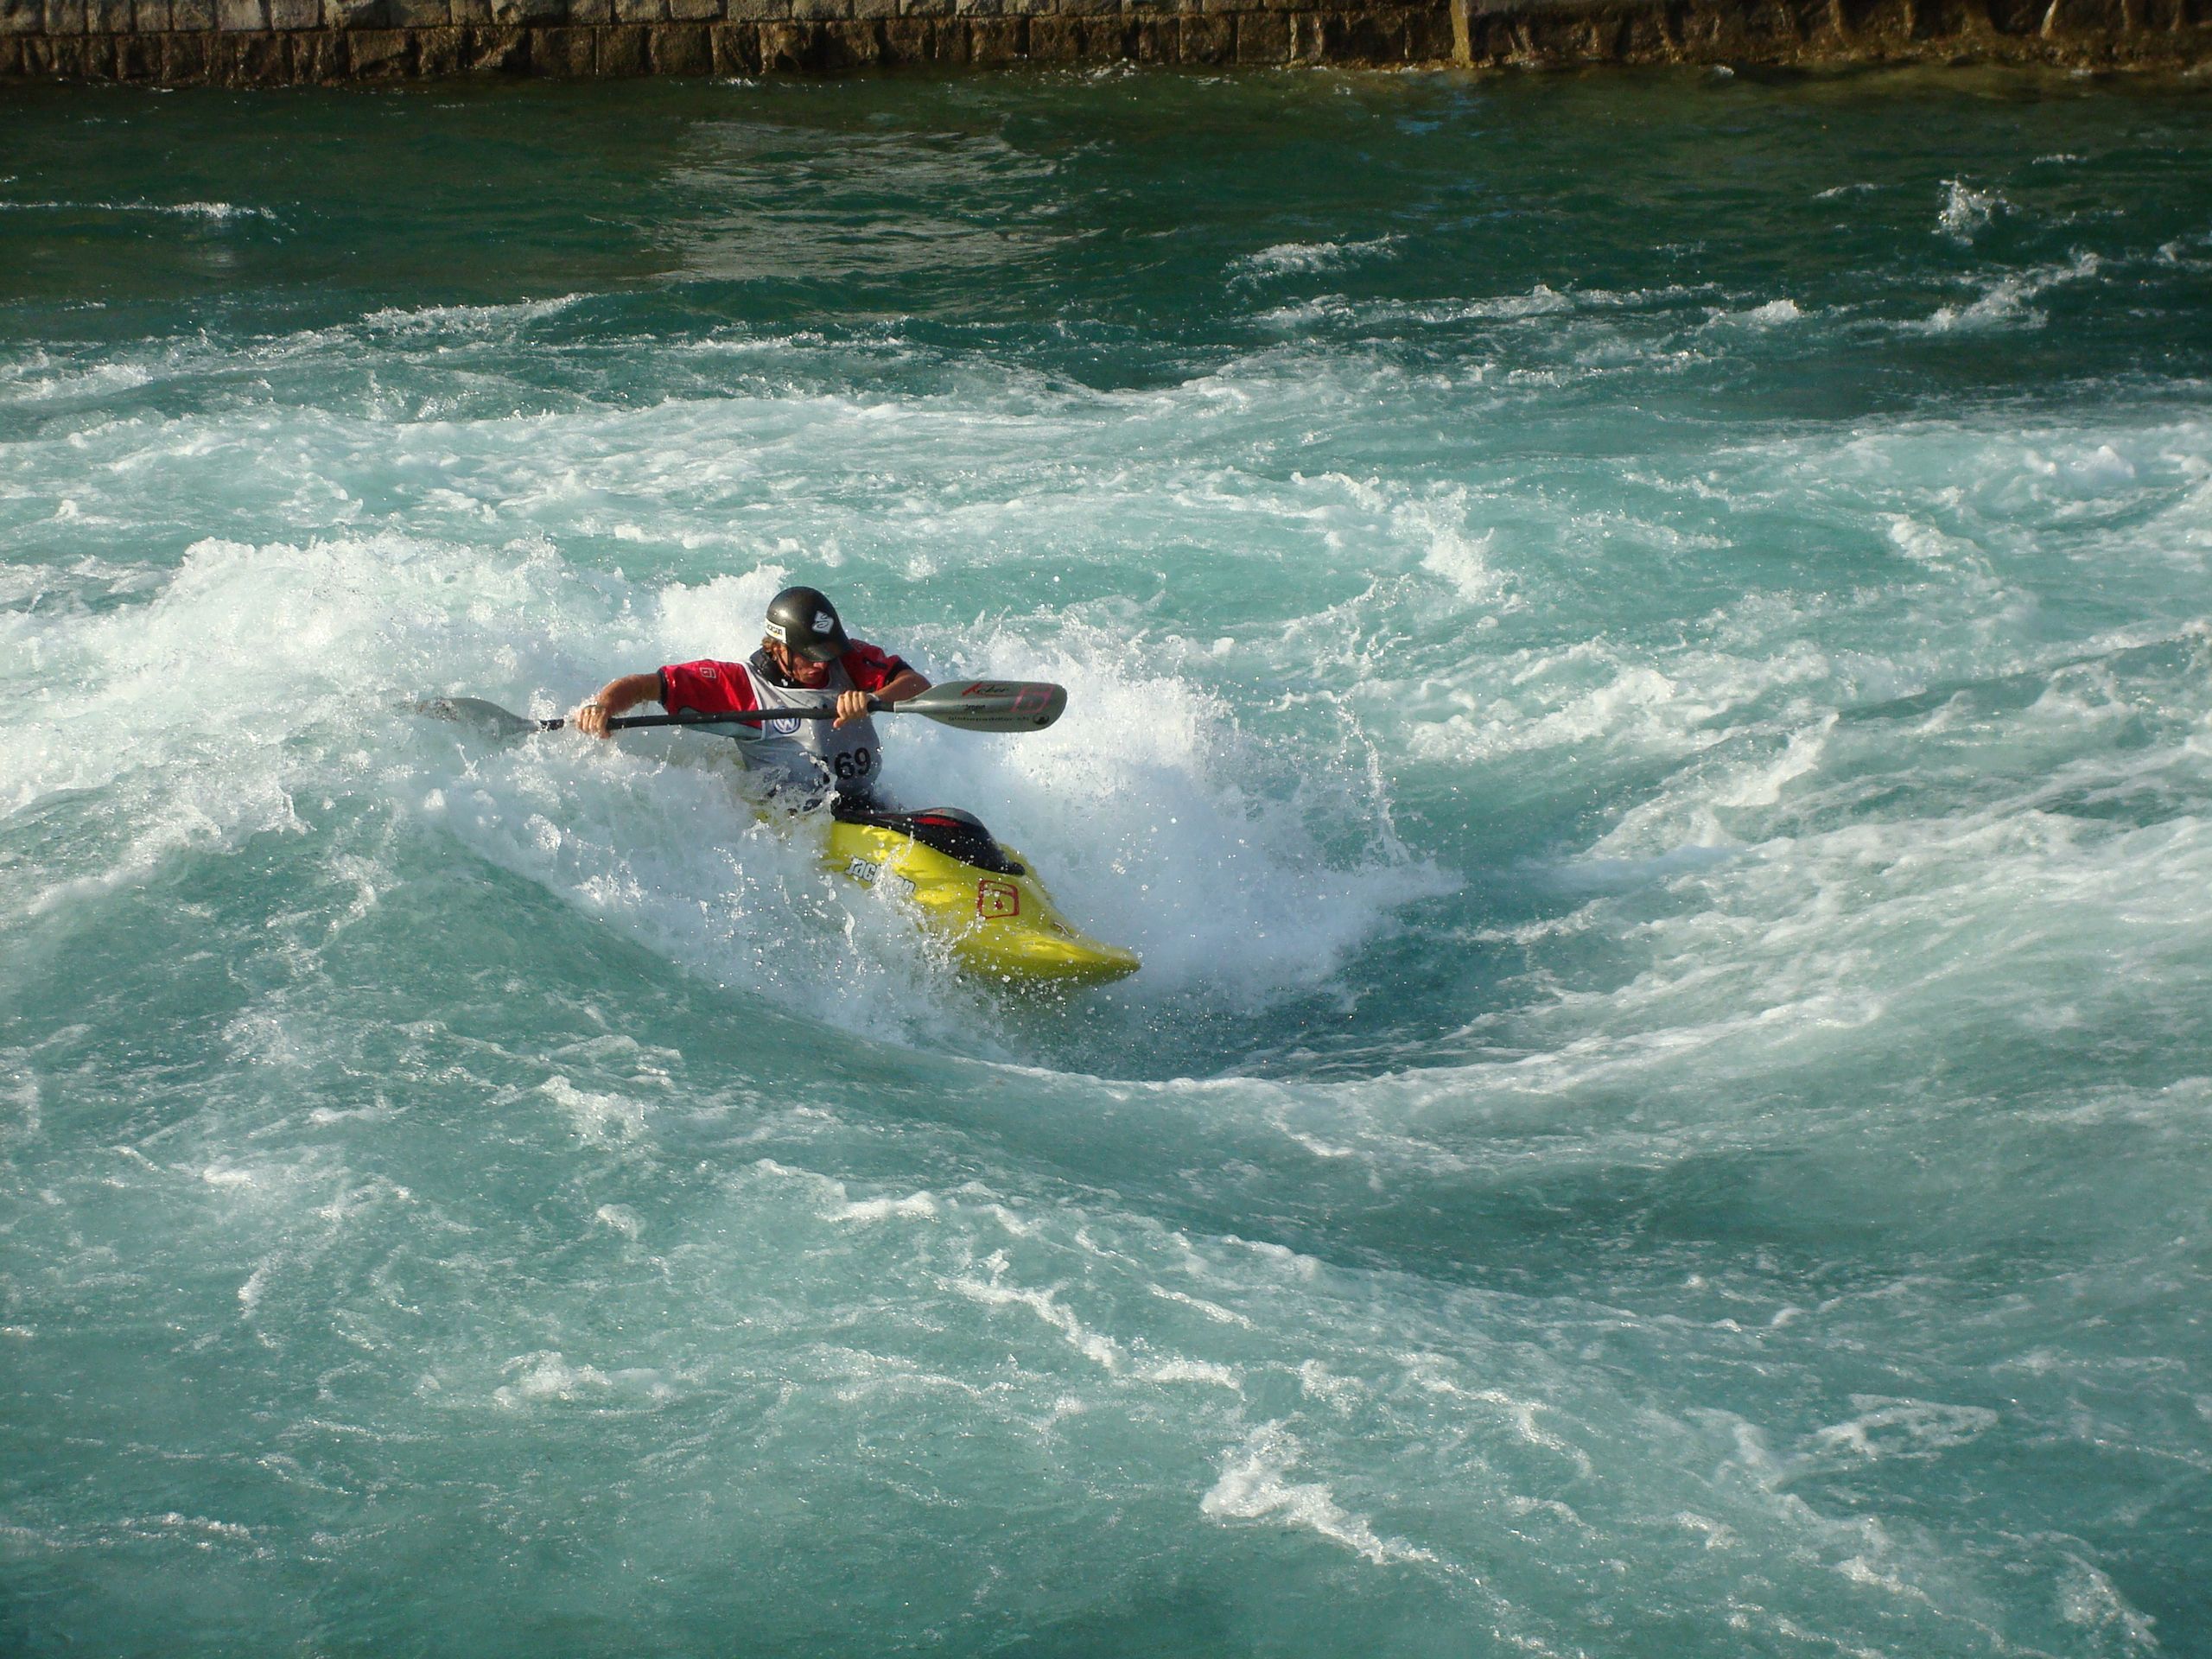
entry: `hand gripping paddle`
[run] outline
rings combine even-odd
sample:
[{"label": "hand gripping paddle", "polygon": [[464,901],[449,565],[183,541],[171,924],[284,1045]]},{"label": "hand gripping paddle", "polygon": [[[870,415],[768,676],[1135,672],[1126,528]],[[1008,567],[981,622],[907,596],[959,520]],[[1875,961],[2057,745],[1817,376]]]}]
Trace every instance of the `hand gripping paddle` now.
[{"label": "hand gripping paddle", "polygon": [[[891,706],[870,699],[872,713],[920,715],[960,729],[987,732],[1024,732],[1051,727],[1065,710],[1068,693],[1063,686],[1049,683],[974,681],[938,685]],[[565,718],[534,718],[517,715],[490,702],[472,697],[425,699],[413,705],[416,714],[470,725],[501,738],[560,729],[569,723]],[[714,715],[694,714],[619,716],[607,721],[610,729],[673,727],[728,728],[792,719],[835,719],[834,708],[774,709]]]}]

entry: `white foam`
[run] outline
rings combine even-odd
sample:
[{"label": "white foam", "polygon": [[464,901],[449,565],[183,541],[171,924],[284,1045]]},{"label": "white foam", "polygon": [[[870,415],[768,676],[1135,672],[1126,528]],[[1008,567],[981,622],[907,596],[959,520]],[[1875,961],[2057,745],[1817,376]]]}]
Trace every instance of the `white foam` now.
[{"label": "white foam", "polygon": [[1924,1458],[1973,1441],[1998,1426],[1999,1414],[1989,1408],[1869,1395],[1853,1395],[1852,1405],[1859,1415],[1815,1431],[1812,1440],[1821,1450],[1846,1452],[1860,1460],[1899,1457]]},{"label": "white foam", "polygon": [[1757,329],[1769,329],[1802,321],[1806,315],[1794,300],[1783,296],[1744,311],[1715,310],[1711,315],[1707,327],[1733,327]]},{"label": "white foam", "polygon": [[1434,1561],[1434,1554],[1399,1539],[1379,1536],[1365,1517],[1348,1512],[1338,1503],[1325,1482],[1293,1482],[1285,1478],[1305,1454],[1300,1440],[1274,1421],[1254,1430],[1240,1446],[1224,1454],[1218,1478],[1200,1501],[1201,1514],[1223,1521],[1264,1521],[1308,1530],[1378,1565]]},{"label": "white foam", "polygon": [[1369,260],[1392,257],[1402,236],[1392,234],[1362,241],[1278,244],[1233,260],[1229,267],[1233,280],[1253,281],[1283,276],[1339,271]]},{"label": "white foam", "polygon": [[964,1297],[989,1307],[1017,1307],[1027,1310],[1064,1339],[1069,1346],[1108,1372],[1119,1372],[1125,1363],[1120,1345],[1109,1337],[1088,1328],[1072,1311],[1058,1300],[1055,1293],[1007,1281],[1009,1264],[1004,1251],[994,1252],[982,1264],[988,1273],[987,1279],[961,1273],[945,1280],[947,1286]]},{"label": "white foam", "polygon": [[0,212],[48,212],[129,213],[198,219],[220,224],[253,218],[276,223],[278,216],[270,209],[217,201],[191,201],[178,203],[162,203],[144,201],[0,200]]},{"label": "white foam", "polygon": [[925,1191],[900,1198],[884,1198],[849,1202],[829,1212],[826,1218],[837,1223],[872,1224],[893,1219],[913,1220],[934,1219],[939,1215],[939,1205],[933,1195]]},{"label": "white foam", "polygon": [[590,1145],[616,1145],[636,1139],[643,1131],[647,1116],[645,1103],[614,1092],[595,1092],[577,1088],[564,1077],[556,1075],[540,1085],[540,1091],[568,1113],[580,1138]]},{"label": "white foam", "polygon": [[1964,306],[1943,305],[1923,322],[1906,326],[1933,333],[2013,327],[2041,327],[2048,321],[2045,314],[2030,303],[2036,296],[2060,284],[2097,277],[2103,262],[2094,253],[2078,252],[2067,264],[2003,274],[1988,282],[1980,297]]},{"label": "white foam", "polygon": [[1936,221],[1936,233],[1965,246],[1970,244],[1999,213],[2012,211],[2012,206],[1998,192],[1975,189],[1959,179],[1944,181],[1945,197]]}]

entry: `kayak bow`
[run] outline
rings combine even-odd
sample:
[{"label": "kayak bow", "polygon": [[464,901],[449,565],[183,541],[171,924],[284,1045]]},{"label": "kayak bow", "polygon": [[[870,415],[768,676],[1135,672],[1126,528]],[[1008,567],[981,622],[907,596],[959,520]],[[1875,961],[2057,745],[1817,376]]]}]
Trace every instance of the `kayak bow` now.
[{"label": "kayak bow", "polygon": [[903,899],[913,906],[926,931],[947,942],[956,963],[973,975],[1005,982],[1076,987],[1107,983],[1136,971],[1141,963],[1135,953],[1089,937],[1067,921],[1021,854],[996,842],[972,816],[948,808],[907,814],[882,814],[832,822],[823,860],[836,872]]}]

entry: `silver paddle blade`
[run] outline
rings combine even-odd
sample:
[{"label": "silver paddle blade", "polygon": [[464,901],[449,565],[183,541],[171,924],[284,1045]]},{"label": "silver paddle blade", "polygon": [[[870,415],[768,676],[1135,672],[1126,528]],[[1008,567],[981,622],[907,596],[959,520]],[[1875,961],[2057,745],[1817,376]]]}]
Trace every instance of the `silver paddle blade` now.
[{"label": "silver paddle blade", "polygon": [[1067,690],[1055,683],[976,681],[939,684],[897,705],[899,713],[919,715],[963,729],[988,732],[1023,732],[1047,728],[1058,719],[1066,707]]},{"label": "silver paddle blade", "polygon": [[413,706],[418,715],[467,725],[494,737],[504,738],[535,733],[542,729],[539,721],[521,716],[486,701],[464,696],[422,700]]}]

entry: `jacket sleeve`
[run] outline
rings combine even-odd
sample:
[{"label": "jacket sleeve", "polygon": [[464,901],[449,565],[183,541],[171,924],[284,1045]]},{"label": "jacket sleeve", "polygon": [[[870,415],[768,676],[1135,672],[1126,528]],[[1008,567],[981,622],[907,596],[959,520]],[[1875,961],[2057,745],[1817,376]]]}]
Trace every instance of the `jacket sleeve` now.
[{"label": "jacket sleeve", "polygon": [[863,692],[874,694],[909,669],[904,659],[863,641],[852,641],[842,658],[842,664],[855,686]]},{"label": "jacket sleeve", "polygon": [[715,715],[755,710],[760,706],[748,671],[741,664],[703,659],[683,664],[665,665],[659,670],[662,694],[660,700],[670,713]]}]

